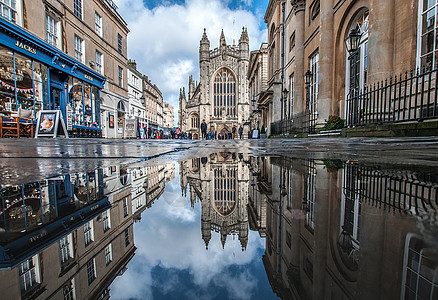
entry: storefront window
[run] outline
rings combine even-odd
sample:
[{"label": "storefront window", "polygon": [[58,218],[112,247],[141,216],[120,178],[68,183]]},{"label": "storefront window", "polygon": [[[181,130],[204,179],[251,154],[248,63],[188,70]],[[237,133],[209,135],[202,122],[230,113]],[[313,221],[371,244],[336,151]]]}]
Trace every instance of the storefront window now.
[{"label": "storefront window", "polygon": [[69,95],[70,103],[72,110],[72,117],[73,125],[75,125],[84,126],[83,109],[83,89],[82,82],[75,78],[71,78]]},{"label": "storefront window", "polygon": [[100,105],[99,92],[98,88],[97,88],[93,86],[92,89],[92,109],[94,113],[93,116],[93,127],[98,127],[100,124]]},{"label": "storefront window", "polygon": [[[42,109],[43,103],[43,99],[48,99],[48,73],[47,66],[38,62],[33,61],[33,73],[35,92],[35,111],[38,111]],[[48,102],[47,100],[46,103]]]},{"label": "storefront window", "polygon": [[9,111],[13,109],[13,104],[15,109],[15,90],[14,73],[13,52],[7,49],[0,46],[0,110],[7,110]]},{"label": "storefront window", "polygon": [[33,110],[34,103],[34,91],[32,75],[32,60],[28,58],[17,53],[13,56],[15,57],[16,85],[18,105],[21,109],[28,110]]},{"label": "storefront window", "polygon": [[84,93],[84,121],[85,126],[90,127],[92,127],[92,109],[91,92],[91,88],[89,84],[85,83],[84,83],[83,87]]}]

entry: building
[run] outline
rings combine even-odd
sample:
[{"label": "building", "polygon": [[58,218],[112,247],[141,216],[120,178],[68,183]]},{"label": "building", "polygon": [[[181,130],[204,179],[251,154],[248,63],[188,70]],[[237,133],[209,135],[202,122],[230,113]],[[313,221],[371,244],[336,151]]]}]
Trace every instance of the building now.
[{"label": "building", "polygon": [[146,119],[148,124],[148,128],[155,130],[163,126],[163,119],[162,115],[163,99],[162,94],[158,87],[154,84],[152,84],[151,80],[147,76],[143,75],[143,91],[145,99],[146,111]]},{"label": "building", "polygon": [[[109,287],[115,278],[126,270],[126,266],[135,254],[133,230],[133,217],[129,208],[131,204],[130,183],[117,177],[124,172],[118,172],[118,167],[111,167],[107,170],[99,169],[94,171],[71,174],[18,186],[10,186],[2,190],[2,207],[7,207],[7,211],[1,214],[2,228],[0,251],[2,254],[0,259],[3,296],[8,299],[25,299],[46,298],[75,299],[94,298],[109,299]],[[24,195],[25,199],[15,201],[17,193]],[[115,174],[115,179],[110,174]]]},{"label": "building", "polygon": [[268,96],[272,93],[267,90],[268,74],[267,72],[268,68],[268,44],[263,42],[259,50],[251,51],[250,56],[248,72],[247,76],[249,83],[249,95],[251,103],[250,110],[250,130],[256,129],[260,129],[260,126],[266,126],[271,123],[272,107],[272,101],[268,101],[272,98]]},{"label": "building", "polygon": [[202,238],[207,249],[212,236],[212,231],[219,233],[222,245],[225,249],[226,240],[228,236],[237,236],[241,244],[242,250],[245,251],[248,241],[248,213],[247,209],[248,201],[249,179],[249,170],[244,158],[241,154],[226,152],[220,152],[209,156],[185,161],[180,163],[180,172],[181,188],[183,195],[187,193],[187,187],[189,187],[190,199],[192,208],[198,200],[202,205],[201,226]]},{"label": "building", "polygon": [[145,99],[143,95],[143,85],[142,74],[137,70],[137,66],[135,60],[128,60],[128,89],[129,107],[128,111],[127,118],[137,120],[139,128],[146,128],[147,126],[146,114]]},{"label": "building", "polygon": [[[431,12],[437,7],[436,1],[406,1],[399,3],[393,0],[377,1],[302,1],[277,1],[271,0],[264,16],[268,31],[269,66],[268,75],[268,91],[272,91],[271,99],[273,104],[272,121],[274,134],[286,134],[296,132],[312,132],[326,124],[331,114],[345,119],[349,127],[386,123],[390,124],[438,118],[437,112],[432,109],[436,102],[436,97],[429,98],[425,97],[434,86],[434,82],[429,82],[430,69],[436,65],[435,46],[427,37],[435,28]],[[422,90],[419,83],[424,79],[428,87]],[[418,68],[418,74],[409,72]],[[402,87],[401,81],[408,87]]]},{"label": "building", "polygon": [[[185,89],[181,89],[179,103],[179,122],[178,126],[183,132],[191,133],[194,139],[199,138],[201,134],[200,129],[200,125],[204,119],[207,124],[207,131],[212,131],[223,137],[232,132],[233,127],[238,128],[246,123],[249,124],[250,105],[249,100],[247,75],[249,62],[249,38],[246,30],[244,27],[238,45],[227,45],[224,33],[222,30],[218,48],[210,51],[210,43],[205,29],[201,40],[199,51],[200,73],[200,81],[198,84],[190,75],[189,82],[188,93],[186,98]],[[245,134],[246,135],[249,129],[248,125]]]},{"label": "building", "polygon": [[167,103],[168,102],[163,102],[163,127],[168,128],[174,128],[174,107]]},{"label": "building", "polygon": [[[1,29],[0,55],[1,67],[0,108],[4,111],[15,111],[22,116],[36,118],[39,110],[60,110],[67,128],[71,136],[94,137],[101,136],[104,121],[101,117],[101,107],[105,81],[108,81],[102,68],[105,61],[104,53],[109,46],[114,44],[111,31],[106,29],[102,37],[103,23],[107,29],[113,27],[115,13],[110,1],[90,1],[83,5],[82,1],[8,1],[1,4],[1,14],[0,23]],[[97,25],[97,16],[100,16],[100,29]],[[111,62],[105,67],[110,70]]]}]

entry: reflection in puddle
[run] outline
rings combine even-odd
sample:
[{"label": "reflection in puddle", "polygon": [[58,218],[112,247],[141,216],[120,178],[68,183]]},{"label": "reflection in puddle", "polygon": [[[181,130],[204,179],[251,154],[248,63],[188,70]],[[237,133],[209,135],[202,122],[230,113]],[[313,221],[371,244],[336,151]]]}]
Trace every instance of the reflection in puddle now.
[{"label": "reflection in puddle", "polygon": [[204,157],[169,164],[119,165],[88,172],[76,173],[22,185],[4,187],[1,191],[0,234],[0,266],[1,288],[5,298],[62,298],[66,299],[107,298],[110,294],[115,298],[129,298],[133,299],[177,297],[181,298],[242,299],[289,299],[410,298],[438,299],[437,174],[413,168],[409,170],[395,166],[369,166],[356,161],[297,159],[281,157],[255,157],[237,153],[221,152]]}]

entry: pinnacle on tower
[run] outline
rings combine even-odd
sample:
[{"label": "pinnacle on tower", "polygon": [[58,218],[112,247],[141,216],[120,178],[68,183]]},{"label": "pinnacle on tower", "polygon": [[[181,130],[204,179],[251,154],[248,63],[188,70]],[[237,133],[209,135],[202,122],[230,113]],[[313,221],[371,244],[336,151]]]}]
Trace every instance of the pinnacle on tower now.
[{"label": "pinnacle on tower", "polygon": [[220,40],[220,46],[224,46],[228,45],[226,43],[224,32],[222,28],[222,30]]},{"label": "pinnacle on tower", "polygon": [[204,31],[201,39],[201,44],[206,43],[210,44],[209,43],[209,40],[207,36],[206,30],[204,27]]}]

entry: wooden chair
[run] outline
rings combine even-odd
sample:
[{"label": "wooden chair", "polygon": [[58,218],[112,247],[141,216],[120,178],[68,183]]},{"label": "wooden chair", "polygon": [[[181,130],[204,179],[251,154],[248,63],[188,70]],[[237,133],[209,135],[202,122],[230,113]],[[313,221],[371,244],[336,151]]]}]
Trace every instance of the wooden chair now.
[{"label": "wooden chair", "polygon": [[19,135],[20,137],[24,137],[33,138],[34,136],[34,123],[32,118],[26,118],[20,117],[19,120]]},{"label": "wooden chair", "polygon": [[5,116],[1,116],[0,119],[0,137],[14,137],[19,138],[20,136],[20,122],[19,117]]}]

